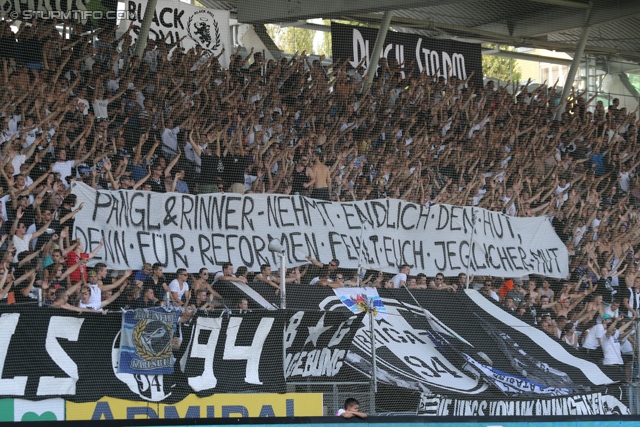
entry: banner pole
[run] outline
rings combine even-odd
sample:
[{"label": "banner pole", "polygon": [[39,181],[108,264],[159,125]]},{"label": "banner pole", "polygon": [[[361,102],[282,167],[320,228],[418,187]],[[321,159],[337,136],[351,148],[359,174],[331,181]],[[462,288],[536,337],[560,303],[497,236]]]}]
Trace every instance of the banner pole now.
[{"label": "banner pole", "polygon": [[466,275],[466,288],[468,291],[470,283],[470,279],[469,270],[471,266],[472,254],[473,242],[475,231],[476,218],[476,214],[473,206],[471,207],[472,213],[472,223],[471,236],[469,246],[469,253],[467,262]]},{"label": "banner pole", "polygon": [[375,335],[374,310],[374,305],[372,299],[368,299],[367,308],[367,312],[369,316],[369,325],[371,340],[372,371],[371,377],[370,398],[370,402],[371,412],[375,414],[375,396],[377,392],[377,365],[376,358]]},{"label": "banner pole", "polygon": [[286,273],[285,256],[285,252],[280,254],[281,259],[280,274],[280,289],[281,305],[281,309],[286,309]]},{"label": "banner pole", "polygon": [[365,225],[363,223],[361,227],[360,240],[360,245],[358,249],[358,269],[356,279],[356,287],[360,287],[360,282],[363,277],[364,279],[364,275],[362,273],[362,259],[361,261],[363,242],[363,237],[365,229]]},{"label": "banner pole", "polygon": [[[640,382],[640,339],[638,339],[638,332],[640,323],[640,319],[636,319],[635,324],[636,329],[633,335],[633,339],[636,344],[636,350],[634,356],[633,354],[633,359],[636,363],[635,369],[637,373],[633,376],[631,381]],[[638,411],[635,412],[638,413]]]},{"label": "banner pole", "polygon": [[157,4],[157,0],[148,0],[143,17],[140,32],[136,42],[135,57],[143,59],[144,52],[147,44],[151,24],[153,19]]}]

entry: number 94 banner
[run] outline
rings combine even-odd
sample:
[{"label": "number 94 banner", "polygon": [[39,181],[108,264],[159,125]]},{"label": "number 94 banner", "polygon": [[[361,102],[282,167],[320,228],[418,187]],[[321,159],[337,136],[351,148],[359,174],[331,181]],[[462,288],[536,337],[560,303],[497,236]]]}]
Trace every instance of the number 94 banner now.
[{"label": "number 94 banner", "polygon": [[172,374],[175,361],[173,354],[172,340],[175,334],[178,317],[178,312],[168,311],[163,308],[156,309],[140,309],[124,312],[122,318],[120,355],[118,373],[154,375]]}]

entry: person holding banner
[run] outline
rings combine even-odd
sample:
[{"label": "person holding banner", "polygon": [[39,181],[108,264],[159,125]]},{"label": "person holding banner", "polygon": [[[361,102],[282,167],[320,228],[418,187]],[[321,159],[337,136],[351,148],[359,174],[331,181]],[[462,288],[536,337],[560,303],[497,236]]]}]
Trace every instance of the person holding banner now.
[{"label": "person holding banner", "polygon": [[[271,266],[268,264],[263,264],[260,268],[260,273],[255,276],[254,280],[260,282],[267,283],[276,290],[276,292],[280,290],[280,285],[275,281],[279,279],[276,277],[272,277]],[[293,281],[288,278],[284,280],[287,280],[291,283]]]},{"label": "person holding banner", "polygon": [[455,284],[451,285],[446,284],[444,275],[441,273],[437,273],[433,281],[429,282],[429,289],[438,290],[444,290],[452,292],[457,292],[457,287]]},{"label": "person holding banner", "polygon": [[215,284],[218,281],[237,281],[242,283],[247,284],[247,278],[243,276],[238,276],[233,273],[233,264],[229,263],[222,263],[222,271],[218,272],[215,274],[213,283]]}]

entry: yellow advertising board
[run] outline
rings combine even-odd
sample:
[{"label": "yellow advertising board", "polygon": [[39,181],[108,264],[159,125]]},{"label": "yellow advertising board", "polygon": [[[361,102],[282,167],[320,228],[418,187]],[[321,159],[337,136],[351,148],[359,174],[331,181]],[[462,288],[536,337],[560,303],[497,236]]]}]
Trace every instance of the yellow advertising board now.
[{"label": "yellow advertising board", "polygon": [[289,393],[287,394],[218,394],[208,397],[201,398],[195,395],[189,395],[183,400],[174,404],[122,400],[114,398],[103,398],[97,402],[83,403],[66,402],[66,420],[107,420],[130,419],[164,419],[209,418],[262,417],[323,416],[323,393]]}]

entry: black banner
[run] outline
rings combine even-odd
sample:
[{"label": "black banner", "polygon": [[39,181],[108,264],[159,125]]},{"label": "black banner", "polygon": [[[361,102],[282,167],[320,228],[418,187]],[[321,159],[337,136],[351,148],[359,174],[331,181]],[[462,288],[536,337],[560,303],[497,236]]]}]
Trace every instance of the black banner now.
[{"label": "black banner", "polygon": [[[364,314],[349,310],[331,288],[305,285],[288,285],[287,290],[287,310],[257,310],[247,313],[198,312],[189,322],[181,324],[176,335],[182,344],[174,354],[177,360],[172,375],[135,375],[118,373],[121,313],[77,315],[63,310],[28,307],[6,308],[0,317],[0,383],[1,397],[17,397],[33,400],[60,397],[76,402],[95,401],[105,396],[131,400],[172,403],[194,393],[200,396],[230,392],[283,392],[286,382],[366,382],[372,377],[371,333]],[[582,353],[507,313],[475,291],[451,293],[428,290],[417,291],[378,289],[383,304],[374,320],[379,401],[393,402],[400,395],[426,415],[491,415],[627,413],[626,393],[609,372]],[[353,288],[353,297],[359,296],[360,289]]]},{"label": "black banner", "polygon": [[353,315],[349,312],[321,312],[317,311],[299,311],[291,315],[286,326],[283,339],[286,351],[285,362],[285,374],[287,381],[318,380],[326,381],[338,378],[344,378],[344,374],[340,375],[354,336],[362,324],[364,313],[360,315]]},{"label": "black banner", "polygon": [[[415,75],[422,73],[431,76],[455,76],[461,80],[465,80],[475,71],[469,85],[476,87],[482,87],[483,83],[481,45],[449,40],[431,39],[412,34],[389,31],[386,36],[382,52],[382,56],[388,59],[393,58],[401,65],[404,78],[410,71]],[[364,66],[368,69],[378,30],[376,29],[349,26],[331,23],[333,61],[337,63],[349,60],[353,68],[366,56]]]},{"label": "black banner", "polygon": [[176,402],[193,393],[203,396],[219,393],[246,391],[267,392],[284,392],[285,386],[282,359],[282,334],[288,313],[280,311],[265,311],[254,314],[223,316],[218,312],[215,317],[198,316],[178,327],[178,338],[183,340],[179,350],[174,353],[177,359],[173,375],[138,375],[118,373],[121,313],[79,315],[64,310],[37,308],[20,308],[0,317],[0,359],[2,370],[0,394],[7,397],[19,397],[31,400],[60,397],[76,402],[95,401],[104,396],[167,403]]},{"label": "black banner", "polygon": [[[376,359],[378,380],[390,394],[399,389],[433,393],[453,399],[472,400],[534,399],[583,395],[595,392],[620,393],[614,377],[609,371],[588,358],[586,354],[567,346],[537,328],[517,319],[474,291],[453,293],[428,290],[412,291],[413,297],[405,290],[378,289],[387,312],[375,318]],[[368,381],[372,372],[371,337],[368,324],[362,323],[355,335],[344,366],[333,380],[342,381]],[[299,307],[309,311],[315,308],[334,313],[348,310],[337,296],[329,296],[334,291],[324,288],[307,286],[299,287],[290,286],[287,290],[288,307]],[[486,413],[499,413],[502,407],[495,406]],[[461,413],[456,409],[450,409],[450,414]]]}]

